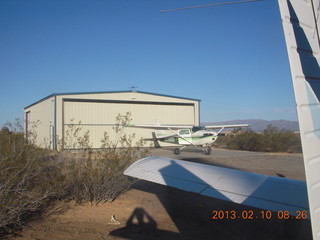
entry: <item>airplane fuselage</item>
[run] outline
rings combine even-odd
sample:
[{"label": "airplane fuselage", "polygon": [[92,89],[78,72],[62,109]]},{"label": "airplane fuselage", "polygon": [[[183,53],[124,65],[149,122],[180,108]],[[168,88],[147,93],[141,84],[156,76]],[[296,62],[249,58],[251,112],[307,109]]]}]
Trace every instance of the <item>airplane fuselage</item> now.
[{"label": "airplane fuselage", "polygon": [[[211,152],[211,147],[212,143],[216,141],[220,132],[227,128],[231,128],[248,127],[249,124],[223,125],[208,126],[204,126],[170,125],[164,125],[156,124],[158,125],[142,124],[138,125],[134,124],[131,124],[127,127],[146,128],[153,129],[157,130],[152,134],[153,136],[152,141],[156,142],[157,141],[179,145],[183,147],[175,149],[175,153],[179,154],[181,150],[187,146],[191,146],[202,147],[205,153],[205,154],[209,155]],[[216,132],[211,129],[220,129]]]},{"label": "airplane fuselage", "polygon": [[163,138],[159,141],[173,144],[186,145],[192,145],[205,147],[210,145],[214,142],[215,142],[218,137],[218,136],[217,132],[212,131],[208,130],[198,130],[200,131],[193,132],[189,129],[182,129],[178,131],[176,135],[172,135],[167,138]]}]

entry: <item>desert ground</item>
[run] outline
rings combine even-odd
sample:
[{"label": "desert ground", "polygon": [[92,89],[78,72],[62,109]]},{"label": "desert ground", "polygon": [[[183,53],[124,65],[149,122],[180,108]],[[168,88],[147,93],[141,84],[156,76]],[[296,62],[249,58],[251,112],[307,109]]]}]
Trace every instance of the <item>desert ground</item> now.
[{"label": "desert ground", "polygon": [[[10,239],[19,240],[54,240],[65,239],[76,240],[131,239],[222,239],[234,239],[238,240],[247,239],[312,239],[310,220],[287,220],[279,219],[274,212],[271,219],[237,219],[233,220],[224,218],[220,220],[212,219],[214,210],[245,212],[252,211],[258,216],[262,209],[256,209],[215,199],[144,181],[138,181],[126,192],[120,196],[112,203],[105,203],[98,206],[89,204],[79,205],[72,203],[57,203],[40,218],[28,224],[22,232]],[[180,159],[264,174],[300,180],[305,180],[302,154],[268,153],[261,153],[216,149],[208,156],[196,149],[191,149],[184,151],[179,155],[174,155],[171,149],[153,149],[149,155]]]}]

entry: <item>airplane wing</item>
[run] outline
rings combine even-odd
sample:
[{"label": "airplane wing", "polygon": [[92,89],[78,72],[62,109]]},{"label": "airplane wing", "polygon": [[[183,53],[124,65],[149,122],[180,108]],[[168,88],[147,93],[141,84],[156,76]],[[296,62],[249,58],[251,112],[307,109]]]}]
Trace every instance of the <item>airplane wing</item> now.
[{"label": "airplane wing", "polygon": [[205,126],[206,129],[212,129],[227,128],[233,128],[244,127],[248,127],[251,125],[249,124],[239,124],[235,125],[219,125],[209,126]]},{"label": "airplane wing", "polygon": [[306,182],[270,176],[231,169],[184,161],[159,157],[148,157],[137,161],[125,170],[124,174],[133,177],[195,193],[253,207],[274,211],[289,211],[291,215],[296,216],[304,211],[308,211],[308,200],[306,186]]},{"label": "airplane wing", "polygon": [[150,141],[162,140],[169,139],[175,137],[180,137],[180,136],[176,134],[174,134],[170,135],[160,136],[156,137],[156,136],[152,138],[143,138],[143,140]]},{"label": "airplane wing", "polygon": [[128,124],[127,127],[144,128],[160,130],[167,129],[171,130],[174,129],[190,129],[194,126],[190,125],[163,125],[141,124]]}]

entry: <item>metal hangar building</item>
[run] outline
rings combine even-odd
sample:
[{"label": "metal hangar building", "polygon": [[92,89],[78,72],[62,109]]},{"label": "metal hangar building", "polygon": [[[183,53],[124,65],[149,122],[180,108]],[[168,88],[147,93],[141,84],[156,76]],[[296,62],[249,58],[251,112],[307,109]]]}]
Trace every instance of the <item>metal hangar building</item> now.
[{"label": "metal hangar building", "polygon": [[[49,147],[56,150],[60,142],[66,141],[68,130],[71,126],[75,126],[80,129],[82,133],[89,130],[90,141],[93,148],[101,148],[101,141],[106,131],[111,139],[116,137],[112,128],[115,124],[118,114],[125,114],[130,111],[132,118],[131,124],[154,124],[157,122],[168,125],[191,125],[198,126],[200,122],[200,100],[139,91],[116,91],[111,92],[94,92],[72,93],[58,93],[52,94],[24,108],[25,124],[25,133],[27,138],[34,122],[39,122],[34,130],[37,136],[36,141],[36,145],[44,147]],[[137,140],[141,138],[151,138],[152,130],[148,129],[126,128],[126,133],[130,134],[135,132]]]}]

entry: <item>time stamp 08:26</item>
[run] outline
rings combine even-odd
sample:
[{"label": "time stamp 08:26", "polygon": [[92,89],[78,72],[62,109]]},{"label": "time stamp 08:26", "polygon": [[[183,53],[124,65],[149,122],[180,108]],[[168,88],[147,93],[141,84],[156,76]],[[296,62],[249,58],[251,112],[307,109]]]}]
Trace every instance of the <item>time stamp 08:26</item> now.
[{"label": "time stamp 08:26", "polygon": [[237,211],[233,210],[213,210],[212,213],[212,219],[215,220],[229,219],[233,220],[238,219],[245,220],[266,219],[270,219],[274,218],[281,219],[298,219],[296,220],[303,219],[301,220],[310,218],[309,217],[308,212],[305,210],[302,211],[298,210],[294,212],[286,211],[279,211],[273,212],[269,210],[256,211],[250,210]]}]

